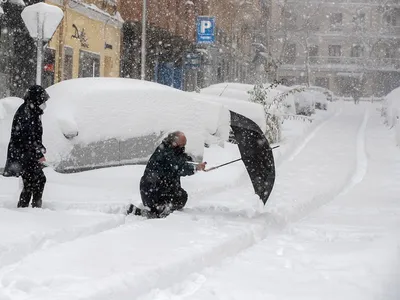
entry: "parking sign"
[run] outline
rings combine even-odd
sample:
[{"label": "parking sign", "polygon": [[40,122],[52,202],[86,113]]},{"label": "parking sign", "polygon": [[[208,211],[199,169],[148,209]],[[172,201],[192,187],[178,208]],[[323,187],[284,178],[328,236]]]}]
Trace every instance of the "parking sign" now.
[{"label": "parking sign", "polygon": [[215,41],[215,17],[205,16],[198,16],[197,19],[197,43],[200,44],[213,44]]}]

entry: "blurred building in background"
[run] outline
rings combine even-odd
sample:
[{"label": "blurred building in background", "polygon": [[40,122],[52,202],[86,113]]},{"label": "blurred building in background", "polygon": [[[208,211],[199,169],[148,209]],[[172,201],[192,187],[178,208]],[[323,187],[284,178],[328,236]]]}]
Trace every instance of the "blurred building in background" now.
[{"label": "blurred building in background", "polygon": [[335,1],[325,0],[309,0],[299,1],[295,0],[277,1],[268,1],[270,14],[268,27],[269,41],[269,56],[268,71],[270,80],[275,79],[283,80],[287,85],[298,84],[306,84],[327,87],[339,95],[352,96],[359,94],[380,96],[386,94],[394,88],[400,85],[400,2],[396,0],[339,0]]}]

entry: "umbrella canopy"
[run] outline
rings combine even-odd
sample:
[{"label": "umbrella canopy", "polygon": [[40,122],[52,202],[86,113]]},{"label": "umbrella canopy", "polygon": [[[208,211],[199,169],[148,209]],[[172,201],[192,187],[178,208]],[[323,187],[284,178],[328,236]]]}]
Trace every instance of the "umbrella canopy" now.
[{"label": "umbrella canopy", "polygon": [[271,148],[265,136],[259,126],[251,120],[237,113],[230,111],[231,117],[231,126],[235,139],[238,144],[239,149],[243,161],[251,180],[256,194],[260,197],[264,204],[267,202],[274,185],[275,179],[275,167],[273,153]]}]

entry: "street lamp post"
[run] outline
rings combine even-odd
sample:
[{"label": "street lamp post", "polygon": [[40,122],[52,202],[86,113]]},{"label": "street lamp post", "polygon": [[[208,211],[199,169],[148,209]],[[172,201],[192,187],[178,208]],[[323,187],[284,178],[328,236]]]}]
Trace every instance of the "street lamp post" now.
[{"label": "street lamp post", "polygon": [[145,74],[146,68],[145,70],[146,64],[146,27],[147,1],[145,0],[143,0],[142,15],[142,25],[141,54],[141,80],[145,80]]},{"label": "street lamp post", "polygon": [[37,45],[37,63],[36,80],[36,84],[41,85],[42,77],[43,46],[43,43],[49,41],[54,34],[63,17],[63,11],[59,8],[55,6],[44,3],[39,3],[32,5],[28,6],[22,11],[21,16],[28,30],[31,37],[36,41]]},{"label": "street lamp post", "polygon": [[[38,21],[37,24],[37,34],[38,32],[37,39],[37,57],[36,76],[36,83],[37,85],[41,85],[42,78],[42,74],[43,50],[43,30],[44,22],[40,21]],[[40,16],[38,12],[37,14],[37,19],[40,20]]]}]

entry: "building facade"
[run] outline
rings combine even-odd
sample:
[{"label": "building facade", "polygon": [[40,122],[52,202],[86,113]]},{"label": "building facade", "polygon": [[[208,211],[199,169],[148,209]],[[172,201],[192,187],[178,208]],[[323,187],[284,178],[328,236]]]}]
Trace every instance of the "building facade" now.
[{"label": "building facade", "polygon": [[262,1],[257,0],[239,1],[221,1],[213,0],[209,2],[202,14],[216,16],[216,44],[204,47],[200,46],[198,48],[203,55],[203,73],[204,82],[199,84],[201,86],[206,86],[212,83],[216,83],[229,81],[234,82],[254,82],[261,75],[265,73],[257,67],[263,64],[263,58],[259,59],[257,53],[262,52],[265,42],[265,31],[263,31],[263,22],[265,21]]},{"label": "building facade", "polygon": [[[63,80],[81,77],[109,76],[118,77],[120,66],[121,30],[123,22],[116,9],[116,3],[111,0],[104,1],[90,0],[85,2],[72,0],[53,0],[45,2],[60,7],[64,13],[64,18],[51,40],[44,47],[44,57],[42,75],[42,85],[46,87]],[[21,13],[24,7],[42,1],[33,1],[11,0],[3,4],[4,13],[0,20],[0,97],[9,96],[23,96],[27,87],[35,83],[36,75],[36,44],[29,34],[21,17]]]},{"label": "building facade", "polygon": [[[194,90],[215,83],[227,81],[233,81],[246,82],[256,69],[253,62],[256,52],[256,48],[253,43],[261,42],[260,33],[257,29],[261,18],[261,2],[257,0],[238,1],[220,0],[148,0],[147,12],[146,79],[186,90]],[[140,78],[141,64],[141,36],[142,0],[119,0],[119,10],[124,20],[121,70],[121,77]],[[216,16],[216,41],[214,45],[204,46],[196,44],[196,16]],[[200,63],[196,68],[188,67],[188,57],[196,56]]]},{"label": "building facade", "polygon": [[123,21],[117,11],[117,4],[112,0],[101,1],[93,0],[88,0],[84,2],[73,0],[51,0],[50,4],[59,6],[64,11],[64,17],[48,46],[45,53],[44,70],[44,85],[47,86],[59,81],[83,77],[118,77],[120,70],[120,62],[121,30]]},{"label": "building facade", "polygon": [[274,1],[270,2],[271,13],[269,30],[270,34],[269,43],[270,55],[270,77],[282,80],[287,84],[307,84],[325,87],[342,96],[353,96],[358,93],[365,96],[373,95],[378,96],[384,95],[400,84],[400,2],[393,0],[386,1],[376,0],[339,0],[335,1],[327,0],[308,0],[302,1],[288,0],[279,4]]}]

